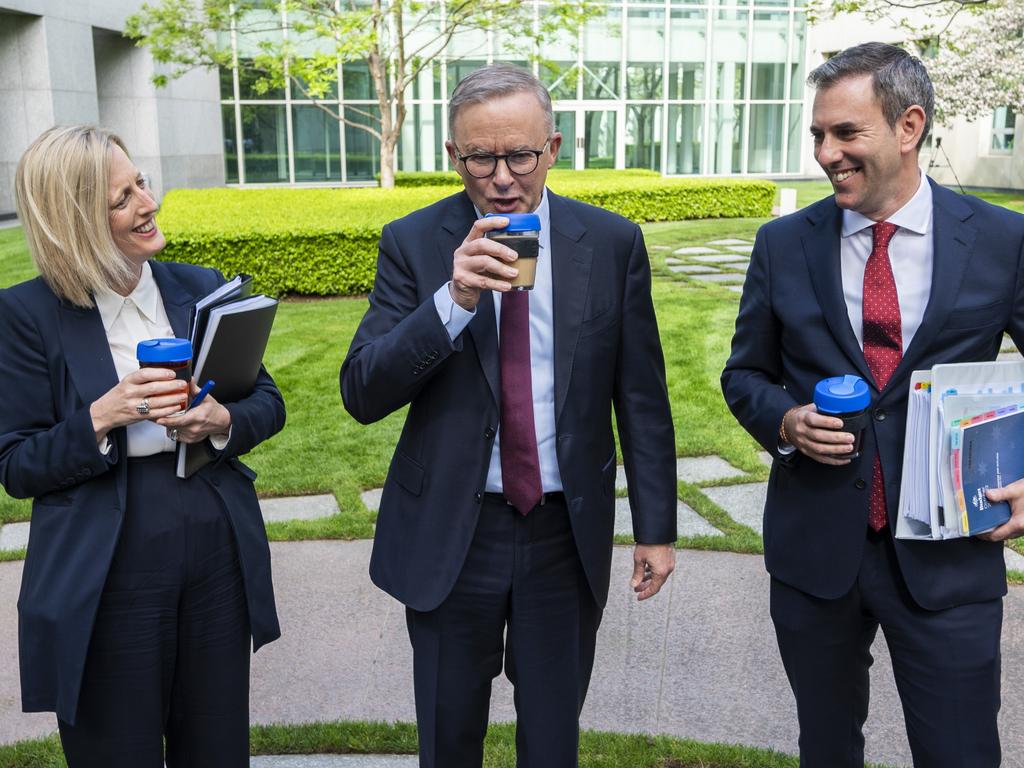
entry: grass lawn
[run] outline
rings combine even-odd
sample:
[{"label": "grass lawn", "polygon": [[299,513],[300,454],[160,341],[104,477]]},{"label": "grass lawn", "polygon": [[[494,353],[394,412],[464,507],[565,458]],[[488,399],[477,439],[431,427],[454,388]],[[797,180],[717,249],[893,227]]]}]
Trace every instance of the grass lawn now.
[{"label": "grass lawn", "polygon": [[[580,768],[798,768],[798,758],[769,750],[725,744],[708,744],[662,736],[630,735],[585,731],[581,734],[580,753]],[[250,750],[252,755],[297,754],[416,754],[416,725],[405,723],[334,722],[299,725],[254,726],[251,730]],[[66,768],[57,737],[53,737],[0,747],[0,768]],[[496,724],[489,727],[485,742],[484,768],[515,768],[515,728],[510,724]]]}]

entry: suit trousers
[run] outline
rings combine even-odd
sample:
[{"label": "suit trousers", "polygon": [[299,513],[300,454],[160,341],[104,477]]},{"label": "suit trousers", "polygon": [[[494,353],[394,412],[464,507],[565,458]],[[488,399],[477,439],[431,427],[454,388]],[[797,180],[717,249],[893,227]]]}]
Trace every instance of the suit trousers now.
[{"label": "suit trousers", "polygon": [[167,768],[243,768],[249,765],[248,716],[250,633],[244,586],[232,527],[219,497],[204,478],[205,470],[185,481],[175,478],[173,454],[166,453],[129,460],[126,515],[101,599],[88,653],[75,725],[58,721],[62,745],[70,768],[163,768],[166,755]]},{"label": "suit trousers", "polygon": [[[1000,702],[1000,643],[1003,600],[997,599],[934,611],[922,610],[911,598],[900,572],[889,528],[877,533],[869,531],[857,580],[849,593],[835,600],[818,599],[772,578],[771,587],[771,613],[784,666],[798,704],[800,768],[863,768],[864,742],[862,727],[868,716],[870,647],[880,625],[889,650],[915,766],[923,768],[995,768],[1001,763],[997,718]],[[920,546],[943,546],[926,542]]]},{"label": "suit trousers", "polygon": [[516,734],[517,768],[570,768],[578,764],[579,719],[592,671],[596,635],[602,612],[591,592],[578,555],[564,498],[559,494],[524,517],[501,498],[487,494],[467,557],[452,592],[438,608],[424,613],[407,608],[407,620],[414,660],[414,681],[421,768],[481,768],[483,757],[483,741],[487,729],[492,680],[504,669],[513,686],[517,720]]}]

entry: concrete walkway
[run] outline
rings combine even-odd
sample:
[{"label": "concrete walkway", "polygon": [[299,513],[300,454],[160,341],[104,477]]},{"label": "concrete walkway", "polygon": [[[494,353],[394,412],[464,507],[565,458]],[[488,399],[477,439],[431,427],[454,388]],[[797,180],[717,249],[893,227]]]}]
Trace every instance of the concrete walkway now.
[{"label": "concrete walkway", "polygon": [[[681,550],[676,573],[660,596],[643,604],[633,601],[627,583],[631,563],[629,547],[615,548],[612,592],[600,632],[594,679],[583,715],[583,727],[622,732],[664,733],[689,738],[769,747],[794,754],[797,748],[796,710],[779,660],[768,612],[768,579],[760,556]],[[257,723],[350,719],[414,721],[410,654],[402,607],[372,586],[367,575],[370,541],[273,543],[272,547],[283,638],[260,651],[253,659],[252,720]],[[0,743],[48,734],[55,728],[52,714],[20,714],[17,664],[16,602],[22,562],[0,563],[0,727]],[[1024,588],[1012,587],[1005,603],[1002,729],[1006,768],[1024,768]],[[871,710],[866,729],[868,759],[903,766],[912,764],[885,644],[875,645]],[[493,721],[514,719],[510,686],[503,678],[496,681],[492,702]],[[311,762],[299,763],[261,759],[252,763],[266,768],[361,765],[353,762]],[[376,762],[379,766],[413,764],[407,759],[402,763]]]}]

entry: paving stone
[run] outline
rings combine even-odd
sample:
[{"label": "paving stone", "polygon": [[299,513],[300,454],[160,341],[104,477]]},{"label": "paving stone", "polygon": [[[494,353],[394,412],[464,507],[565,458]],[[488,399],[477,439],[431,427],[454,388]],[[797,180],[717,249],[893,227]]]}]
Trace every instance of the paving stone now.
[{"label": "paving stone", "polygon": [[739,262],[724,263],[720,264],[720,268],[727,269],[740,270],[746,272],[749,266],[749,261],[741,261]]},{"label": "paving stone", "polygon": [[771,454],[766,451],[758,451],[758,457],[763,464],[770,467],[773,463],[773,458]]},{"label": "paving stone", "polygon": [[363,503],[369,511],[374,512],[379,511],[380,503],[383,490],[382,488],[376,488],[374,489],[370,489],[361,493],[360,497]]},{"label": "paving stone", "polygon": [[684,262],[678,258],[670,257],[666,257],[664,261],[669,265],[677,264],[681,264]]},{"label": "paving stone", "polygon": [[1008,547],[1004,547],[1004,557],[1007,568],[1019,571],[1024,572],[1024,556],[1011,549]]},{"label": "paving stone", "polygon": [[674,254],[679,255],[715,254],[721,254],[721,251],[716,249],[698,246],[699,247],[685,247],[674,250]]},{"label": "paving stone", "polygon": [[732,285],[728,286],[724,286],[726,289],[738,294],[742,294],[743,290],[743,287],[739,285]]},{"label": "paving stone", "polygon": [[[677,500],[677,527],[679,536],[684,537],[704,535],[711,536],[722,536],[722,532],[716,528],[686,504]],[[630,507],[628,498],[615,498],[615,534],[632,535],[632,521]]]},{"label": "paving stone", "polygon": [[753,245],[732,245],[727,247],[728,250],[736,252],[736,253],[749,254],[753,251]]},{"label": "paving stone", "polygon": [[694,279],[707,282],[713,282],[717,283],[722,282],[734,282],[742,280],[742,276],[734,273],[721,273],[717,274],[692,275]]},{"label": "paving stone", "polygon": [[749,240],[737,239],[723,239],[719,240],[711,241],[707,244],[718,246],[747,245],[751,244]]},{"label": "paving stone", "polygon": [[[677,459],[676,465],[677,479],[696,485],[716,480],[744,476],[744,472],[716,455],[698,457],[685,457]],[[615,485],[616,489],[627,489],[627,484],[624,466],[617,466]]]},{"label": "paving stone", "polygon": [[997,361],[1020,361],[1021,357],[1021,353],[1017,351],[1010,352],[1001,352],[997,357]]},{"label": "paving stone", "polygon": [[702,489],[706,496],[731,516],[735,521],[748,526],[758,533],[762,533],[762,525],[763,511],[766,498],[767,483],[752,483],[738,485],[707,488]]},{"label": "paving stone", "polygon": [[663,250],[671,250],[671,246],[659,245],[648,246],[650,250],[665,251]]},{"label": "paving stone", "polygon": [[679,266],[670,266],[669,270],[674,273],[693,274],[710,274],[717,273],[720,271],[713,267],[702,265],[683,265]]},{"label": "paving stone", "polygon": [[293,520],[309,520],[323,518],[338,514],[339,510],[335,498],[332,494],[321,494],[308,496],[261,499],[260,504],[264,519],[268,522],[277,522]]},{"label": "paving stone", "polygon": [[30,525],[27,521],[18,523],[11,523],[0,526],[0,550],[12,551],[22,549],[26,547],[28,542]]},{"label": "paving stone", "polygon": [[693,260],[703,263],[718,264],[736,262],[738,258],[735,254],[719,254],[715,255],[694,256]]},{"label": "paving stone", "polygon": [[419,764],[417,756],[413,755],[284,755],[258,756],[250,758],[250,768],[416,768]]}]

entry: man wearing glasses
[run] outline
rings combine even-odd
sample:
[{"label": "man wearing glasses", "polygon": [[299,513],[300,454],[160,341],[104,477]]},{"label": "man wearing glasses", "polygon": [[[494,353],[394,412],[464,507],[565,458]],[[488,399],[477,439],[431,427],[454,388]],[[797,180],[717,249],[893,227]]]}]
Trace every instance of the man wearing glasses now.
[{"label": "man wearing glasses", "polygon": [[[476,71],[460,82],[450,100],[447,151],[464,184],[464,191],[388,225],[383,230],[374,291],[340,373],[345,408],[364,424],[375,421],[408,404],[410,408],[383,490],[370,571],[373,582],[405,604],[412,645],[421,768],[480,768],[492,680],[504,668],[516,691],[518,768],[564,768],[577,765],[579,717],[592,669],[596,634],[609,588],[617,461],[610,413],[614,406],[628,482],[636,542],[631,587],[640,601],[656,594],[673,569],[676,534],[675,444],[657,325],[651,299],[649,262],[639,227],[613,214],[546,191],[545,175],[556,159],[562,136],[554,130],[550,96],[531,73],[500,64]],[[536,213],[542,223],[535,285],[531,291],[510,291],[516,253],[484,234],[507,226],[510,213]]]}]

